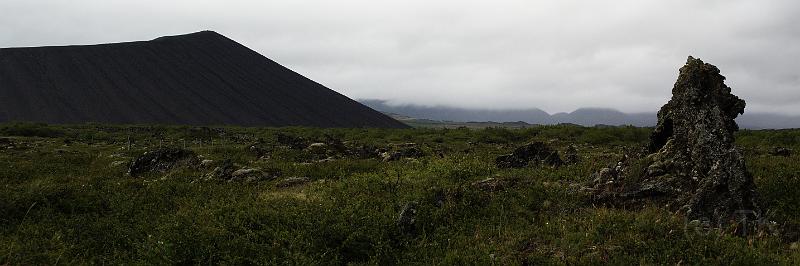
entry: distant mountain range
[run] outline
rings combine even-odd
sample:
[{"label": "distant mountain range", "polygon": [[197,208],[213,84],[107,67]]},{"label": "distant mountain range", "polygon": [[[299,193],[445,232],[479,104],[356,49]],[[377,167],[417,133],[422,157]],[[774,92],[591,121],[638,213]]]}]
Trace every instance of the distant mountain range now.
[{"label": "distant mountain range", "polygon": [[[569,113],[560,113],[550,114],[540,109],[534,108],[519,110],[501,110],[475,109],[435,106],[409,105],[391,105],[382,100],[370,100],[358,100],[363,104],[379,111],[389,114],[395,114],[420,119],[460,122],[522,122],[541,125],[568,123],[586,126],[605,125],[630,125],[642,127],[654,126],[657,121],[656,113],[624,113],[617,110],[606,108],[581,108]],[[741,128],[756,129],[800,128],[800,116],[792,116],[764,113],[746,113],[736,119]]]}]

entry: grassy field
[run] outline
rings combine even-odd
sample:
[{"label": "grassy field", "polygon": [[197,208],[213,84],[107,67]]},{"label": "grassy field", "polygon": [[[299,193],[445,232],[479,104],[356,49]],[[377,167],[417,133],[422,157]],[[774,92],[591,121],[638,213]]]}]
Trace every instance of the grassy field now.
[{"label": "grassy field", "polygon": [[[624,150],[646,145],[650,129],[626,127],[585,128],[574,126],[540,126],[521,129],[485,128],[383,130],[379,129],[215,128],[86,125],[54,126],[30,124],[0,124],[0,265],[63,264],[294,264],[298,265],[365,264],[515,265],[524,264],[796,264],[800,263],[800,250],[797,245],[800,222],[800,166],[797,155],[782,157],[768,154],[776,146],[800,150],[800,130],[740,131],[737,136],[768,212],[764,215],[782,230],[776,234],[755,233],[745,237],[691,228],[682,216],[656,205],[625,209],[598,206],[576,188],[591,181],[591,173],[618,161]],[[579,163],[555,168],[546,166],[504,170],[494,166],[494,158],[530,141],[543,141],[561,152],[574,143],[581,159]],[[184,147],[213,162],[211,167],[183,167],[162,173],[156,172],[135,178],[126,174],[128,163],[144,152],[167,146]],[[256,182],[231,182],[203,178],[225,158],[242,167],[280,170],[281,178]],[[424,155],[387,162],[363,152],[378,149],[396,150],[412,142]],[[304,146],[316,142],[340,142],[346,151],[314,153]],[[287,177],[308,177],[310,182],[289,186],[279,186]],[[413,212],[413,222],[397,222],[407,205],[406,214]],[[298,144],[289,146],[287,138]],[[250,147],[256,142],[259,152]]]}]

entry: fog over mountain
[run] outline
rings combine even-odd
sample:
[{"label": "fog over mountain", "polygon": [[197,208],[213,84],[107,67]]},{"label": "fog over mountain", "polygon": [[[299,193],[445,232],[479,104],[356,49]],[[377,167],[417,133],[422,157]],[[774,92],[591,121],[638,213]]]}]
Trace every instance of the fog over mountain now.
[{"label": "fog over mountain", "polygon": [[119,42],[212,29],[350,98],[387,100],[393,104],[413,104],[488,109],[500,107],[514,109],[540,108],[549,112],[569,112],[582,107],[606,107],[628,112],[653,112],[670,98],[670,90],[679,68],[690,54],[718,66],[734,93],[747,101],[748,111],[800,115],[800,38],[800,0],[736,0],[718,1],[674,0],[624,0],[602,1],[558,0],[433,1],[421,0],[391,1],[353,0],[256,1],[172,0],[109,1],[105,0],[1,0],[0,8],[0,47],[9,47]]},{"label": "fog over mountain", "polygon": [[[644,127],[654,126],[657,120],[656,112],[638,113],[625,113],[611,108],[581,108],[568,113],[563,112],[551,114],[538,108],[522,109],[479,109],[438,106],[410,105],[392,105],[383,100],[363,99],[359,102],[381,112],[406,116],[418,119],[424,119],[460,122],[516,122],[520,121],[532,124],[548,124],[571,123],[585,126],[604,125],[630,125]],[[754,129],[767,129],[800,128],[800,116],[793,116],[765,113],[751,113],[746,110],[744,114],[740,116],[736,120],[741,128]]]}]

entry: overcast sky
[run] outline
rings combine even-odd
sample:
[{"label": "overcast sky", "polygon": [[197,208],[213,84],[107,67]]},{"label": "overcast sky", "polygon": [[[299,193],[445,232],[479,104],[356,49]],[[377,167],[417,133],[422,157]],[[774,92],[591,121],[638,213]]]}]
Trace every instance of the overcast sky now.
[{"label": "overcast sky", "polygon": [[102,0],[0,0],[0,47],[87,44],[141,40],[208,29],[221,33],[302,74],[352,98],[385,99],[397,103],[502,109],[540,108],[549,112],[571,111],[580,107],[607,107],[629,112],[656,111],[669,97],[679,68],[691,54],[719,67],[733,92],[748,101],[747,111],[800,114],[800,0],[706,0],[536,1],[400,0],[396,1],[362,0],[212,1],[190,0],[175,1],[153,0],[122,1]]}]

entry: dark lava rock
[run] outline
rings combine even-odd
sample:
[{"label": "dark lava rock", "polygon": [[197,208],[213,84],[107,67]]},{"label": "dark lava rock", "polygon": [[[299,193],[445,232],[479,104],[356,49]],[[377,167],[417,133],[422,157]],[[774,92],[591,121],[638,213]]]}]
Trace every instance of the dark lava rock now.
[{"label": "dark lava rock", "polygon": [[169,147],[171,148],[162,148],[152,151],[147,152],[135,159],[131,164],[129,168],[128,174],[134,177],[137,177],[148,172],[166,172],[166,171],[177,167],[188,166],[194,166],[198,164],[199,160],[195,152],[189,150]]},{"label": "dark lava rock", "polygon": [[268,156],[270,153],[271,149],[267,147],[267,145],[261,140],[260,140],[255,143],[251,144],[246,147],[246,151],[251,154],[257,158],[262,158]]},{"label": "dark lava rock", "polygon": [[306,149],[306,151],[312,154],[319,155],[327,155],[328,153],[328,145],[324,143],[311,143]]},{"label": "dark lava rock", "polygon": [[256,168],[242,168],[231,173],[230,177],[229,182],[253,182],[273,180],[281,175],[280,169],[270,169],[264,170]]},{"label": "dark lava rock", "polygon": [[559,156],[557,152],[542,142],[534,142],[518,148],[514,150],[512,154],[504,155],[497,157],[495,161],[498,168],[520,168],[532,165],[540,165],[559,166],[563,164],[562,160]]},{"label": "dark lava rock", "polygon": [[280,181],[275,187],[284,188],[300,185],[303,184],[310,182],[310,178],[306,177],[290,177]]},{"label": "dark lava rock", "polygon": [[349,143],[344,141],[340,138],[329,135],[325,135],[322,139],[317,139],[313,142],[307,142],[309,143],[304,149],[310,159],[316,161],[333,159],[348,158],[364,159],[377,158],[379,154],[376,151],[376,147],[357,143]]},{"label": "dark lava rock", "polygon": [[387,149],[381,149],[376,151],[384,162],[394,161],[399,160],[405,158],[419,158],[425,156],[424,152],[420,149],[416,143],[406,143],[402,144],[398,144],[392,145],[391,150]]},{"label": "dark lava rock", "polygon": [[387,162],[394,161],[398,160],[402,158],[402,154],[399,152],[392,152],[386,151],[388,152],[384,152],[380,153],[380,157],[381,157],[383,162]]},{"label": "dark lava rock", "polygon": [[215,161],[207,159],[203,160],[202,160],[199,165],[200,168],[207,168],[213,165],[214,165]]},{"label": "dark lava rock", "polygon": [[416,210],[417,202],[412,201],[404,205],[403,209],[402,209],[397,218],[396,222],[403,232],[411,232],[415,229],[417,209]]},{"label": "dark lava rock", "polygon": [[510,183],[506,181],[501,179],[493,178],[488,178],[486,179],[474,182],[471,185],[474,187],[484,191],[491,192],[502,190],[506,188],[509,184]]},{"label": "dark lava rock", "polygon": [[236,171],[236,167],[229,158],[222,162],[220,166],[214,168],[214,170],[206,175],[206,179],[213,179],[228,180],[232,178],[232,172]]},{"label": "dark lava rock", "polygon": [[349,149],[342,139],[340,138],[329,135],[326,134],[323,142],[329,154],[347,155]]},{"label": "dark lava rock", "polygon": [[282,175],[281,170],[276,168],[270,168],[264,169],[243,167],[245,168],[238,168],[230,159],[226,159],[221,164],[205,176],[205,180],[222,180],[230,182],[253,182],[274,180]]},{"label": "dark lava rock", "polygon": [[13,146],[13,142],[10,139],[6,138],[0,138],[0,147],[8,147]]},{"label": "dark lava rock", "polygon": [[792,153],[792,149],[790,149],[783,147],[776,147],[772,150],[771,150],[769,154],[775,156],[790,157]]},{"label": "dark lava rock", "polygon": [[567,164],[575,164],[579,162],[580,162],[580,157],[579,159],[577,148],[573,145],[569,145],[566,150],[565,152],[564,163]]},{"label": "dark lava rock", "polygon": [[349,149],[341,139],[339,138],[328,135],[325,135],[322,141],[312,143],[307,146],[305,150],[311,157],[317,160],[328,158],[339,158],[344,157],[349,155]]},{"label": "dark lava rock", "polygon": [[659,199],[671,206],[680,207],[690,219],[705,219],[718,223],[730,221],[738,211],[761,211],[752,177],[745,167],[745,161],[739,150],[734,144],[734,132],[739,129],[734,119],[744,112],[745,102],[731,93],[731,89],[724,84],[725,77],[721,75],[719,69],[698,59],[689,57],[685,66],[680,69],[680,74],[674,86],[671,100],[658,112],[658,123],[650,138],[648,149],[650,154],[629,165],[607,170],[599,175],[604,183],[618,175],[621,182],[615,185],[624,189],[613,197],[619,200],[644,199]]},{"label": "dark lava rock", "polygon": [[309,141],[301,137],[297,137],[286,134],[280,132],[276,134],[276,142],[281,145],[288,147],[292,149],[299,150],[306,148],[310,143]]},{"label": "dark lava rock", "polygon": [[347,151],[346,155],[353,158],[360,159],[367,159],[376,158],[380,157],[380,153],[376,147],[371,145],[361,144],[353,144]]}]

